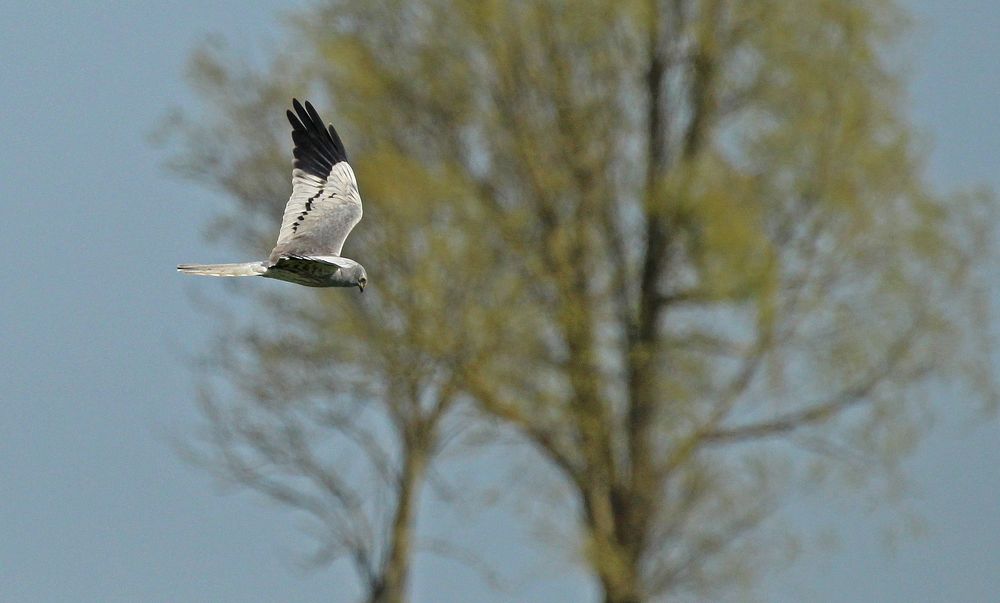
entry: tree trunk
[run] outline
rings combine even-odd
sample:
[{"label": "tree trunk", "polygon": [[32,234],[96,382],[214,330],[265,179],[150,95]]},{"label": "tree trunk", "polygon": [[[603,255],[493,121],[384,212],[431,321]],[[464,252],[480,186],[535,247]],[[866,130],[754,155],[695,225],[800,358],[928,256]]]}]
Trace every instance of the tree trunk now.
[{"label": "tree trunk", "polygon": [[414,518],[417,502],[427,463],[427,452],[421,444],[408,444],[404,453],[403,466],[399,478],[398,503],[393,520],[389,549],[378,585],[373,589],[368,603],[404,603],[407,599],[407,587],[412,553]]},{"label": "tree trunk", "polygon": [[[608,492],[592,492],[583,500],[585,517],[591,539],[591,563],[600,582],[605,603],[639,603],[645,600],[644,589],[639,568],[638,557],[632,553],[631,543],[621,540],[620,535],[628,532],[621,527],[629,515],[629,511],[622,508],[622,504],[615,504],[614,496]],[[595,508],[607,510],[604,514],[594,515]]]},{"label": "tree trunk", "polygon": [[641,595],[641,586],[638,580],[637,568],[631,567],[622,567],[610,581],[608,575],[601,575],[601,584],[604,595],[604,603],[644,603],[645,599]]}]

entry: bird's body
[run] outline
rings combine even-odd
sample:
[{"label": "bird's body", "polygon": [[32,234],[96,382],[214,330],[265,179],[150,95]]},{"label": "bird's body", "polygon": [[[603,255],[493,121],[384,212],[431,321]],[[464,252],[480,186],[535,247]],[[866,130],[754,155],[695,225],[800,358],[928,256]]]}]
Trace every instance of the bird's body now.
[{"label": "bird's body", "polygon": [[293,99],[294,112],[287,111],[294,143],[293,191],[286,205],[276,245],[267,260],[235,264],[179,265],[177,270],[190,274],[227,277],[261,276],[313,287],[358,287],[363,291],[367,281],[366,270],[357,262],[339,255],[349,233],[362,217],[362,203],[353,171],[348,163],[343,144],[332,125],[326,126],[310,103],[306,102],[304,107]]},{"label": "bird's body", "polygon": [[359,286],[358,282],[364,273],[363,267],[355,261],[346,258],[330,257],[282,256],[271,266],[267,270],[262,276],[313,287],[348,287]]}]

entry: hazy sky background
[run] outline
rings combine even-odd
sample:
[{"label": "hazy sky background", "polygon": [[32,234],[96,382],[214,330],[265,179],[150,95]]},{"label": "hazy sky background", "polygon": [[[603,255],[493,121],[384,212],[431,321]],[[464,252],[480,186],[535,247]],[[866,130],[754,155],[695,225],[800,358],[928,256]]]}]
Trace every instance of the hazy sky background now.
[{"label": "hazy sky background", "polygon": [[[191,302],[191,292],[217,290],[218,281],[194,282],[172,269],[180,261],[244,260],[203,242],[203,223],[226,201],[222,196],[173,178],[162,167],[164,155],[146,140],[169,106],[196,106],[181,76],[188,51],[207,34],[220,33],[239,51],[257,50],[262,40],[279,41],[276,14],[304,2],[225,0],[211,3],[67,2],[6,2],[0,5],[0,250],[0,570],[0,602],[193,602],[354,601],[351,575],[343,569],[304,574],[291,560],[305,545],[290,514],[246,492],[225,494],[209,476],[180,461],[167,440],[196,424],[193,376],[183,356],[199,350],[212,324]],[[902,506],[927,520],[927,535],[902,542],[893,555],[883,544],[883,528],[893,523],[893,509],[868,514],[852,493],[803,497],[782,517],[816,535],[831,527],[840,534],[838,549],[804,554],[789,570],[769,576],[761,592],[766,601],[927,601],[974,602],[995,600],[1000,589],[1000,431],[997,420],[975,427],[977,415],[958,398],[942,400],[937,427],[906,465],[915,484]],[[1000,7],[995,0],[906,0],[920,21],[913,42],[912,116],[934,142],[928,174],[938,187],[985,183],[1000,191]],[[444,510],[423,513],[421,528],[439,532],[468,521],[467,538],[492,546],[487,559],[514,579],[539,578],[507,594],[490,591],[475,572],[453,562],[420,556],[414,578],[414,602],[587,601],[592,587],[579,575],[546,579],[566,572],[556,563],[538,566],[539,553],[525,553],[526,534],[513,533],[496,511],[470,519]]]}]

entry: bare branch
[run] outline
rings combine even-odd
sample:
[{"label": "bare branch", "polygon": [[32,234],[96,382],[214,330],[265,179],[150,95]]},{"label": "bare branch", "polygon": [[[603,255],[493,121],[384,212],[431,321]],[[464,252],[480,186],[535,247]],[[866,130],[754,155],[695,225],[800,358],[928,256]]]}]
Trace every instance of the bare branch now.
[{"label": "bare branch", "polygon": [[[716,429],[703,434],[703,439],[710,443],[731,443],[773,437],[799,428],[828,420],[838,415],[843,411],[866,401],[877,387],[895,374],[900,365],[907,359],[908,349],[918,332],[918,320],[888,348],[884,359],[869,370],[868,374],[855,383],[849,386],[822,402],[812,404],[805,408],[779,415],[771,419],[755,423],[728,428]],[[930,369],[930,365],[921,365],[907,374],[908,379],[918,379]]]}]

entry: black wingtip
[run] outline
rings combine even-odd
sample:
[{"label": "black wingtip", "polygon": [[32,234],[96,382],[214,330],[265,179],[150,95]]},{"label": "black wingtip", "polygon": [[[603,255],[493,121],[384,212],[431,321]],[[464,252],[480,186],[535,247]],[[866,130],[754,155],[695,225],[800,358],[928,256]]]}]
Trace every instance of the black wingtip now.
[{"label": "black wingtip", "polygon": [[308,115],[312,120],[315,125],[318,129],[324,129],[324,123],[318,112],[310,102],[306,100],[305,107]]},{"label": "black wingtip", "polygon": [[327,177],[332,166],[342,161],[347,161],[347,155],[342,141],[332,125],[326,125],[311,102],[305,100],[304,105],[293,97],[292,104],[294,111],[287,110],[286,115],[292,127],[292,137],[295,144],[294,155],[296,159],[294,165],[322,178]]}]

